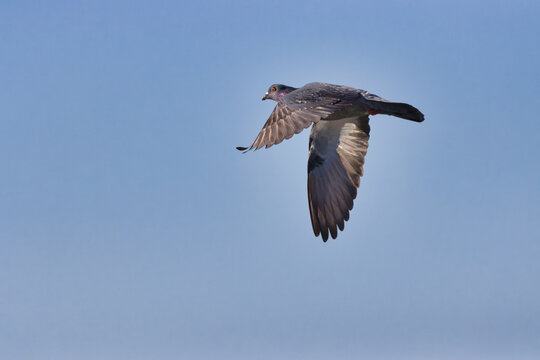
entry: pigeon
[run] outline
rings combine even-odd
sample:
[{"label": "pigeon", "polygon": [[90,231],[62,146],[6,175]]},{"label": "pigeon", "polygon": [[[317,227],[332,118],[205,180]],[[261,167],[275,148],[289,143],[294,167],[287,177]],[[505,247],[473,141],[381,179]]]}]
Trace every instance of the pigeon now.
[{"label": "pigeon", "polygon": [[378,114],[390,115],[416,122],[424,122],[424,116],[417,108],[405,103],[392,102],[363,90],[345,86],[314,82],[298,88],[280,84],[271,85],[261,100],[271,99],[278,103],[253,143],[248,147],[236,147],[241,151],[257,150],[264,146],[268,148],[290,138],[313,124],[309,138],[308,177],[308,200],[312,226],[315,236],[321,235],[325,243],[331,235],[335,240],[339,230],[344,231],[344,222],[349,220],[349,213],[353,207],[353,201],[356,197],[367,151],[370,130],[369,117]]}]

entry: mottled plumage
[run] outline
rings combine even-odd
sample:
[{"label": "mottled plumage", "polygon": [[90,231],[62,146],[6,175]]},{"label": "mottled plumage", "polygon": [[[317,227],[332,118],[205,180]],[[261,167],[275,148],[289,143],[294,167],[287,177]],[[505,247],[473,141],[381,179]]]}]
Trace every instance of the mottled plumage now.
[{"label": "mottled plumage", "polygon": [[293,136],[313,124],[309,142],[308,175],[308,198],[313,230],[316,236],[321,234],[324,241],[328,240],[329,234],[335,239],[337,235],[337,229],[343,230],[345,221],[349,220],[349,212],[352,208],[363,173],[363,166],[368,144],[370,127],[368,115],[387,114],[422,123],[424,116],[420,111],[408,104],[391,102],[365,91],[348,87],[321,83],[310,83],[301,88],[295,88],[279,84],[272,85],[262,99],[276,100],[278,103],[257,137],[250,147],[237,147],[241,151],[257,150],[263,146],[267,148]]}]

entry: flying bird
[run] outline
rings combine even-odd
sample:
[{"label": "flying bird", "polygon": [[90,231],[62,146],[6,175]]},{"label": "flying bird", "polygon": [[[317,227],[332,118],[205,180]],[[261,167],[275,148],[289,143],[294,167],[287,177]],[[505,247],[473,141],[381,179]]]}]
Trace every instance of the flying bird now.
[{"label": "flying bird", "polygon": [[271,85],[261,100],[271,99],[278,103],[251,146],[236,148],[241,151],[257,150],[264,146],[268,148],[290,138],[313,124],[309,140],[308,175],[308,200],[312,225],[315,236],[321,235],[324,242],[328,240],[329,234],[335,239],[338,233],[336,229],[343,231],[345,221],[349,221],[349,212],[353,207],[353,201],[356,197],[367,151],[370,130],[369,116],[379,114],[390,115],[417,122],[424,121],[424,115],[416,108],[408,104],[389,101],[366,91],[349,87],[315,82],[299,88],[278,84]]}]

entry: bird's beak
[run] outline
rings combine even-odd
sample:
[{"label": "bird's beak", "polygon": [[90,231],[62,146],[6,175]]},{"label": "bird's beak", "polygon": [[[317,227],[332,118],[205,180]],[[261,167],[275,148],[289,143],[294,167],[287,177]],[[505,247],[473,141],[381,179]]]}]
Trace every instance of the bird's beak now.
[{"label": "bird's beak", "polygon": [[264,96],[263,95],[262,100],[264,100],[268,99],[268,95],[269,95],[267,91]]}]

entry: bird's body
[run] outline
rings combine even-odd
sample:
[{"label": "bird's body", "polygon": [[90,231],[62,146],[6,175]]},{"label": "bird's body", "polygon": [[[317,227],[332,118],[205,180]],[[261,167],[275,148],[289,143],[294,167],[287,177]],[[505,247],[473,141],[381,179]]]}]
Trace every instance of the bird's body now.
[{"label": "bird's body", "polygon": [[277,105],[250,148],[237,148],[246,151],[276,145],[313,124],[309,141],[308,176],[308,198],[313,230],[317,237],[320,233],[325,242],[330,234],[335,239],[337,235],[337,229],[343,230],[356,196],[363,170],[364,159],[367,151],[370,128],[368,115],[387,114],[418,122],[424,121],[424,116],[420,111],[408,104],[391,102],[362,90],[343,86],[321,83],[310,83],[301,88],[295,88],[279,84],[272,85],[263,98],[277,101]]}]

